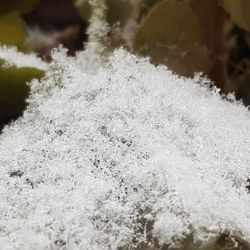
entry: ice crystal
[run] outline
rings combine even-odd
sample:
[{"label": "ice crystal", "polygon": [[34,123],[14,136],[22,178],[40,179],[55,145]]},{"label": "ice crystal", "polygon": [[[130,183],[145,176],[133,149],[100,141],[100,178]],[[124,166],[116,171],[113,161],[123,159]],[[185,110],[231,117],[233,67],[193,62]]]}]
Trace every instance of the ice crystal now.
[{"label": "ice crystal", "polygon": [[207,80],[201,78],[189,79],[178,77],[164,67],[156,67],[149,63],[147,59],[140,59],[120,49],[114,52],[101,66],[92,64],[81,54],[74,58],[66,57],[65,51],[55,51],[52,56],[53,61],[43,81],[32,81],[29,106],[22,117],[10,126],[5,128],[0,138],[0,244],[3,249],[123,249],[135,248],[141,244],[153,249],[161,246],[178,247],[191,236],[195,245],[206,244],[224,233],[248,242],[250,241],[250,200],[247,187],[247,181],[250,176],[250,113],[241,103],[221,97],[217,89],[210,86]]}]

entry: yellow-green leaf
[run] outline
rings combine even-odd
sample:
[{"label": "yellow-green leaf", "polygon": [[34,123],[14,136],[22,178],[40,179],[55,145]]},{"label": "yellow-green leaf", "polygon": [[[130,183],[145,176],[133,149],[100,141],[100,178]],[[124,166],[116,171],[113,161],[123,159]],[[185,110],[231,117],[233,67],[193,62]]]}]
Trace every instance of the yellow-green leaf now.
[{"label": "yellow-green leaf", "polygon": [[250,31],[250,0],[222,0],[222,5],[226,11],[230,14],[230,16],[232,19],[239,27],[248,31]]},{"label": "yellow-green leaf", "polygon": [[153,62],[157,64],[165,64],[176,73],[186,76],[191,76],[195,72],[208,72],[210,66],[208,52],[203,39],[203,35],[201,29],[198,19],[193,12],[188,3],[182,1],[168,0],[167,1],[161,2],[156,5],[145,19],[138,31],[135,37],[134,46],[135,51],[143,55],[150,56]]},{"label": "yellow-green leaf", "polygon": [[0,16],[0,43],[6,45],[10,45],[15,46],[20,49],[24,49],[24,44],[26,36],[26,32],[25,27],[22,20],[21,19],[18,14],[8,14],[10,15]]},{"label": "yellow-green leaf", "polygon": [[1,0],[0,3],[0,15],[4,15],[8,13],[15,12],[25,13],[30,11],[38,4],[40,0]]},{"label": "yellow-green leaf", "polygon": [[0,59],[0,128],[5,123],[13,119],[18,117],[22,112],[25,106],[25,100],[27,97],[29,92],[29,88],[26,83],[30,81],[34,78],[40,79],[44,75],[43,71],[35,68],[31,68],[25,67],[21,68],[17,68],[13,66],[11,68],[7,68],[4,66],[5,62],[3,59]]}]

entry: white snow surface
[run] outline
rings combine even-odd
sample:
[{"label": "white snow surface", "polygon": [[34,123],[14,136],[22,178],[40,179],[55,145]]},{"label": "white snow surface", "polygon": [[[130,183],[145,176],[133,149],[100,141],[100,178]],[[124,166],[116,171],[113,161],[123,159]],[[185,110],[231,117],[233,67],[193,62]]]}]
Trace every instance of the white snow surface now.
[{"label": "white snow surface", "polygon": [[[221,97],[215,87],[210,88],[208,80],[197,77],[193,79],[180,78],[162,66],[155,67],[146,59],[140,59],[119,48],[101,65],[89,64],[88,57],[83,53],[74,58],[66,56],[64,49],[53,52],[53,61],[47,74],[41,82],[35,81],[31,82],[31,94],[28,108],[22,117],[10,126],[5,128],[0,138],[0,245],[4,250],[17,249],[28,250],[37,249],[85,249],[120,249],[125,246],[135,248],[137,243],[145,241],[152,245],[155,237],[160,244],[176,246],[189,235],[193,235],[195,241],[205,243],[224,232],[228,232],[250,243],[250,196],[246,187],[250,172],[250,112],[241,103]],[[148,225],[153,225],[151,231]]]},{"label": "white snow surface", "polygon": [[44,62],[34,54],[25,54],[21,52],[17,51],[16,47],[0,46],[0,59],[4,59],[6,61],[5,66],[8,67],[15,66],[19,68],[24,67],[30,67],[39,69],[43,70],[47,70],[48,66],[47,63]]}]

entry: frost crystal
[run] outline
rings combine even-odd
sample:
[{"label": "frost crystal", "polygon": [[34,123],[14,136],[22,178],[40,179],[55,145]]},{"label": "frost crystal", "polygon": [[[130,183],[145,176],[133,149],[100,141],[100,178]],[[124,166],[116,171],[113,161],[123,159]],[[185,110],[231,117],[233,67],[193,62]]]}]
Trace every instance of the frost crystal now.
[{"label": "frost crystal", "polygon": [[123,50],[116,50],[103,66],[94,66],[92,71],[82,54],[75,58],[66,57],[65,51],[54,51],[53,61],[47,74],[41,82],[33,81],[31,85],[31,95],[28,108],[20,119],[10,126],[5,128],[0,138],[0,246],[4,249],[104,249],[129,249],[144,245],[146,249],[156,249],[163,245],[170,247],[178,247],[191,236],[196,246],[209,243],[224,233],[245,242],[250,242],[250,200],[247,187],[247,181],[250,176],[250,112],[240,103],[221,98],[216,89],[211,90],[204,79],[188,79],[178,77],[164,67],[155,67],[145,59],[139,59]]}]

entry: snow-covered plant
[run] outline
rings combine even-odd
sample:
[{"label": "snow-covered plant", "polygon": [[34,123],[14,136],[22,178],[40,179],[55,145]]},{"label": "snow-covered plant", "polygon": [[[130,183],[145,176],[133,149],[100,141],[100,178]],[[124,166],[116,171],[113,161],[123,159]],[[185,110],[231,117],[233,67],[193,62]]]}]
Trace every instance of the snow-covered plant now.
[{"label": "snow-covered plant", "polygon": [[29,105],[22,118],[4,129],[0,139],[0,244],[3,249],[167,249],[175,248],[184,249],[230,249],[249,249],[250,235],[250,198],[247,187],[250,174],[250,115],[248,110],[230,97],[222,98],[216,88],[210,87],[208,81],[198,76],[194,79],[181,78],[169,71],[164,66],[155,67],[146,59],[140,59],[121,49],[117,50],[104,63],[89,66],[89,55],[81,53],[76,57],[66,57],[66,50],[60,49],[53,52],[53,60],[48,71],[42,81],[32,80]]},{"label": "snow-covered plant", "polygon": [[[103,40],[108,28],[100,26],[105,20],[105,2],[100,0],[90,1],[96,8],[89,31],[90,40],[86,50],[73,57],[67,57],[65,49],[59,48],[53,52],[51,65],[47,65],[32,59],[32,66],[35,62],[48,71],[42,81],[34,80],[30,83],[31,92],[28,101],[28,107],[21,118],[5,128],[0,138],[0,246],[4,249],[38,249],[96,250],[117,249],[121,250],[136,249],[140,250],[175,249],[193,250],[198,249],[250,249],[250,198],[249,194],[250,162],[250,115],[248,109],[239,102],[235,101],[233,96],[221,97],[218,90],[207,80],[198,75],[193,79],[179,77],[163,66],[156,67],[150,63],[148,59],[139,58],[121,49],[116,50],[109,56],[103,54]],[[13,50],[5,51],[1,48],[0,55],[10,62],[18,65],[17,52]],[[21,65],[27,60],[23,57],[20,61]]]},{"label": "snow-covered plant", "polygon": [[87,31],[89,38],[88,36],[88,41],[86,50],[90,50],[94,52],[98,55],[102,54],[105,47],[105,41],[107,40],[108,26],[106,19],[106,8],[107,8],[106,4],[106,0],[89,0],[89,3],[91,7],[92,11],[92,16],[90,20],[90,24]]}]

